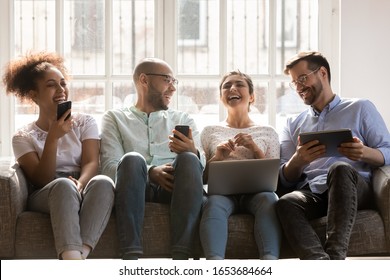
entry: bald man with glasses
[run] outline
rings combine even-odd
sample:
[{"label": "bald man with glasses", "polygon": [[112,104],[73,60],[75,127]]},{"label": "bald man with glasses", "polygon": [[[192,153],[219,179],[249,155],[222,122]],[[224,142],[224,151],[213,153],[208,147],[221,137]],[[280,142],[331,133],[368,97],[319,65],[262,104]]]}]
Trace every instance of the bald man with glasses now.
[{"label": "bald man with glasses", "polygon": [[[187,113],[169,109],[170,102],[175,92],[178,81],[173,75],[172,69],[165,61],[154,58],[145,58],[134,68],[133,79],[137,92],[137,99],[134,105],[126,108],[110,110],[105,113],[102,120],[101,143],[101,162],[103,174],[110,176],[116,182],[115,207],[120,248],[123,259],[137,259],[143,256],[142,233],[145,205],[145,201],[170,204],[171,221],[172,259],[187,259],[192,256],[195,240],[198,236],[198,230],[203,193],[202,173],[205,163],[204,153],[200,149],[200,134],[193,119]],[[187,136],[174,129],[176,125],[189,125],[189,132]]]},{"label": "bald man with glasses", "polygon": [[[371,181],[371,169],[377,167],[390,164],[390,135],[383,119],[375,107],[370,101],[361,99],[349,99],[341,98],[332,91],[330,67],[328,62],[322,54],[317,52],[301,52],[286,63],[285,74],[291,75],[292,81],[290,85],[309,108],[296,117],[289,118],[285,127],[280,136],[281,146],[281,163],[278,191],[281,197],[275,206],[286,237],[293,249],[300,259],[346,259],[349,242],[356,215],[358,209],[370,208],[374,205]],[[344,127],[352,130],[353,142],[343,143],[338,149],[341,157],[325,157],[326,150],[324,145],[319,145],[318,140],[314,140],[304,144],[300,142],[299,133],[306,132],[343,129]],[[309,221],[327,215],[326,240],[324,246],[311,226]]]}]

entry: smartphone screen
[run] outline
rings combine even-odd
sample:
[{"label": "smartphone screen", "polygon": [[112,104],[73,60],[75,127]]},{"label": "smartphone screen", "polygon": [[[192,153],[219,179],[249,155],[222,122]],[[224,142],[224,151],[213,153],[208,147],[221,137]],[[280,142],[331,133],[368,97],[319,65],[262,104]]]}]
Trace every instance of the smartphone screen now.
[{"label": "smartphone screen", "polygon": [[[187,125],[176,125],[175,127],[175,131],[176,130],[180,132],[186,136],[187,138],[189,134],[189,126]],[[178,138],[179,139],[180,139],[175,133],[174,137]]]},{"label": "smartphone screen", "polygon": [[[57,120],[61,118],[64,113],[69,109],[71,108],[71,101],[64,101],[66,102],[59,103],[57,107]],[[67,120],[71,115],[70,113],[66,118],[65,120]]]}]

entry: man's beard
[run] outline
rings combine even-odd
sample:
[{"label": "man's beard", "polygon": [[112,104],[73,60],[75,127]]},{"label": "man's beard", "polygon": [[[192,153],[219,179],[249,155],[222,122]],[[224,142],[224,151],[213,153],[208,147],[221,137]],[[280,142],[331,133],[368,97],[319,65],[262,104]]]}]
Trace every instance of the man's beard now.
[{"label": "man's beard", "polygon": [[304,100],[304,102],[306,105],[310,105],[310,106],[316,103],[320,97],[321,92],[323,91],[323,87],[321,83],[320,82],[315,84],[310,87],[310,95],[308,99]]},{"label": "man's beard", "polygon": [[153,85],[149,85],[148,89],[147,98],[148,102],[151,104],[156,111],[163,110],[167,110],[168,108],[168,107],[164,102],[163,98],[163,94],[153,87]]}]

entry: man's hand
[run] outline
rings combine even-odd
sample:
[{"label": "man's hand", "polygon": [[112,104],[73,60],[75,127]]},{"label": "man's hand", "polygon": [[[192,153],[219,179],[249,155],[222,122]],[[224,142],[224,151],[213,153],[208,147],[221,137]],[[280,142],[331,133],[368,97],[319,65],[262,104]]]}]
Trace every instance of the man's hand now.
[{"label": "man's hand", "polygon": [[292,158],[295,162],[295,164],[299,165],[299,166],[303,167],[309,164],[313,161],[325,155],[326,149],[325,145],[319,145],[319,141],[317,140],[310,141],[302,145],[301,146],[300,141],[298,138],[298,145],[295,153]]},{"label": "man's hand", "polygon": [[173,181],[174,183],[174,169],[171,163],[168,163],[163,165],[157,166],[153,168],[149,171],[149,178],[152,183],[160,186],[164,189],[168,191],[172,192],[174,186]]},{"label": "man's hand", "polygon": [[293,182],[299,179],[305,167],[313,161],[325,155],[326,150],[325,145],[319,145],[319,141],[317,140],[310,141],[302,145],[300,144],[300,140],[298,137],[298,145],[294,154],[284,167],[283,172],[287,180]]},{"label": "man's hand", "polygon": [[338,149],[339,152],[346,157],[351,160],[355,161],[359,161],[363,159],[364,155],[365,147],[363,143],[359,138],[355,137],[353,137],[353,142],[342,143]]},{"label": "man's hand", "polygon": [[175,130],[173,131],[179,138],[174,137],[174,135],[170,135],[169,138],[169,149],[173,152],[179,154],[183,152],[192,152],[197,155],[198,152],[192,137],[192,130],[193,129],[189,128],[189,133],[188,137],[187,137],[179,131]]}]

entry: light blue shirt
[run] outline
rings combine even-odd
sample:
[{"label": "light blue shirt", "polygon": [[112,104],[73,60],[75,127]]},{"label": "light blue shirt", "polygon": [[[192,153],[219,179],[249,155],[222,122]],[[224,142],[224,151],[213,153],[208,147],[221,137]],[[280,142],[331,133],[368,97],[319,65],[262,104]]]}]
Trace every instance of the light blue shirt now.
[{"label": "light blue shirt", "polygon": [[201,162],[205,167],[205,157],[203,152],[200,148],[200,134],[193,119],[187,113],[169,109],[153,112],[148,115],[132,105],[130,108],[116,109],[107,111],[104,115],[102,120],[101,143],[101,158],[102,173],[110,177],[114,180],[118,163],[124,154],[131,152],[137,152],[144,156],[148,166],[148,170],[152,166],[157,166],[172,162],[176,158],[176,153],[171,152],[168,145],[169,141],[168,135],[172,135],[172,131],[176,125],[181,124],[190,126],[192,130],[192,134],[195,145],[198,149]]},{"label": "light blue shirt", "polygon": [[284,176],[282,170],[285,164],[292,156],[295,153],[298,142],[298,135],[302,132],[329,130],[347,128],[351,129],[353,136],[359,138],[366,146],[377,149],[383,154],[385,165],[390,164],[390,134],[383,119],[375,107],[370,101],[361,99],[341,99],[336,95],[333,101],[324,108],[322,112],[318,112],[311,107],[294,118],[289,118],[285,127],[280,136],[281,148],[281,163],[280,178],[281,182],[284,187],[290,187],[297,186],[299,189],[309,182],[310,189],[315,193],[324,193],[327,189],[326,180],[329,167],[334,163],[339,161],[350,163],[368,182],[371,178],[371,168],[368,164],[361,161],[352,161],[345,157],[326,157],[315,160],[306,167],[300,181],[298,182],[288,182]]}]

